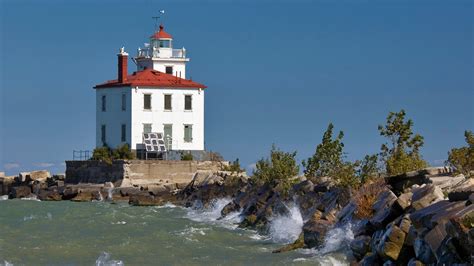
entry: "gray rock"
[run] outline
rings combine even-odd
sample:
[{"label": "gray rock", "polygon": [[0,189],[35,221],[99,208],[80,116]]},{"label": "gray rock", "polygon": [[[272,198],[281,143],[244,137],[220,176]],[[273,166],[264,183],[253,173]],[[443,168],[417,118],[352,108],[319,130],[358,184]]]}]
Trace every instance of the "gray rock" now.
[{"label": "gray rock", "polygon": [[414,212],[410,214],[410,218],[414,227],[418,230],[429,230],[433,229],[436,225],[441,224],[445,224],[448,220],[452,218],[474,210],[474,205],[466,206],[466,202],[463,201],[451,202],[447,200],[443,200],[435,203],[427,207]]},{"label": "gray rock", "polygon": [[411,206],[412,198],[413,194],[411,191],[402,194],[398,197],[395,203],[396,203],[396,206],[398,206],[400,210],[405,210],[409,207]]},{"label": "gray rock", "polygon": [[19,186],[17,187],[13,187],[11,191],[11,198],[20,198],[29,197],[29,196],[31,193],[32,192],[30,187],[28,186]]},{"label": "gray rock", "polygon": [[417,260],[414,258],[413,258],[408,262],[407,266],[424,266],[424,265],[421,261]]},{"label": "gray rock", "polygon": [[464,180],[454,187],[448,195],[449,200],[451,201],[455,201],[468,200],[470,196],[474,194],[474,178],[470,178]]},{"label": "gray rock", "polygon": [[399,256],[405,240],[405,234],[397,225],[391,225],[385,232],[381,238],[379,243],[376,247],[377,254],[381,257],[386,259],[390,259],[396,261]]},{"label": "gray rock", "polygon": [[416,210],[419,210],[433,204],[434,203],[438,201],[444,200],[444,196],[442,190],[438,187],[434,185],[430,184],[429,185],[423,186],[419,188],[413,189],[412,203],[412,207]]},{"label": "gray rock", "polygon": [[415,252],[416,258],[420,261],[425,264],[430,264],[435,263],[436,259],[428,244],[421,238],[416,238],[414,242],[414,246],[413,247]]},{"label": "gray rock", "polygon": [[371,237],[369,236],[361,235],[352,240],[350,244],[350,249],[351,249],[354,256],[357,260],[361,260],[369,251]]},{"label": "gray rock", "polygon": [[331,228],[333,224],[331,222],[324,220],[312,219],[310,220],[304,224],[303,228],[304,240],[306,247],[311,248],[320,247],[324,242],[324,241],[327,231]]},{"label": "gray rock", "polygon": [[448,192],[452,191],[454,187],[455,187],[464,181],[465,179],[464,175],[460,174],[462,175],[452,176],[442,176],[430,177],[429,180],[432,184],[437,186],[442,189],[443,192]]},{"label": "gray rock", "polygon": [[382,264],[380,259],[376,253],[368,253],[359,263],[358,265],[361,266],[375,266],[380,265]]},{"label": "gray rock", "polygon": [[396,195],[392,191],[388,190],[382,193],[372,207],[374,211],[374,216],[370,219],[370,223],[376,227],[376,228],[380,229],[384,227],[391,221],[395,218],[400,215],[400,211],[395,208],[394,203],[397,199]]}]

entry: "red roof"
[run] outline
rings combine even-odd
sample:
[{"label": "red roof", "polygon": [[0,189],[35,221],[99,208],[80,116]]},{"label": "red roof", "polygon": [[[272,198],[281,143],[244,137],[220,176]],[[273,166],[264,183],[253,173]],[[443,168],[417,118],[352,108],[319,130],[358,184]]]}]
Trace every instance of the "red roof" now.
[{"label": "red roof", "polygon": [[151,36],[151,38],[156,39],[172,39],[172,36],[166,32],[164,30],[164,26],[162,25],[159,26],[159,31],[157,32],[155,32],[155,34]]},{"label": "red roof", "polygon": [[96,85],[94,88],[99,89],[99,88],[120,87],[124,86],[127,87],[143,86],[148,87],[163,87],[170,88],[168,87],[187,88],[208,88],[204,85],[190,80],[184,79],[168,74],[151,69],[146,69],[144,70],[135,72],[132,74],[127,76],[127,79],[123,83],[119,83],[117,79],[108,81],[104,83]]}]

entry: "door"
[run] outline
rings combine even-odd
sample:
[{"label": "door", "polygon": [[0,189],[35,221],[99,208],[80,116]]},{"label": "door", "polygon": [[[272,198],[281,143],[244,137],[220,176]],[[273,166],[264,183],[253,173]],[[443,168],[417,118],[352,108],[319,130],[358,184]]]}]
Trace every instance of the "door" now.
[{"label": "door", "polygon": [[167,150],[171,150],[172,148],[172,140],[173,142],[172,135],[172,124],[164,124],[164,137]]}]

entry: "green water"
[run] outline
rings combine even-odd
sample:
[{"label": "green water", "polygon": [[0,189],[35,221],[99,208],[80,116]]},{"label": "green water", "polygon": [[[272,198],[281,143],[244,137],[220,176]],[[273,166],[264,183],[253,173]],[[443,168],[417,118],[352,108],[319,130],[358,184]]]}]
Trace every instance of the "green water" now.
[{"label": "green water", "polygon": [[22,200],[2,200],[0,204],[0,264],[10,263],[14,265],[94,265],[98,263],[104,265],[164,265],[286,265],[290,264],[303,265],[309,264],[340,265],[346,258],[340,253],[318,255],[313,251],[295,251],[282,254],[272,254],[271,251],[282,246],[267,237],[263,237],[250,230],[237,229],[232,221],[217,221],[212,217],[216,212],[199,212],[177,207],[133,207],[126,204],[114,204],[102,202],[76,203],[67,201],[57,202],[45,202]]}]

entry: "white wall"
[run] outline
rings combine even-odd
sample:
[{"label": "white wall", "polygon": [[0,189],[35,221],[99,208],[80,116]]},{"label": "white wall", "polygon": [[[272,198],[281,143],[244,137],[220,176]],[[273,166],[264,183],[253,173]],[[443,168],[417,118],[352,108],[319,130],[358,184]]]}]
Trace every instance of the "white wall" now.
[{"label": "white wall", "polygon": [[[152,124],[152,132],[163,132],[163,128],[164,124],[173,124],[173,144],[172,148],[175,150],[204,150],[204,90],[180,88],[131,88],[132,110],[132,127],[131,138],[132,148],[136,149],[136,144],[142,143],[143,124]],[[191,143],[184,142],[184,124],[193,125],[192,134],[193,139]],[[164,111],[164,94],[172,94],[172,111]],[[184,111],[184,105],[185,95],[192,95],[192,111]],[[151,94],[151,111],[144,109],[144,94]]]},{"label": "white wall", "polygon": [[[123,87],[119,88],[110,88],[96,89],[96,146],[99,147],[103,146],[101,139],[101,125],[106,124],[106,142],[109,147],[114,148],[122,144],[121,137],[121,125],[126,123],[126,143],[131,144],[131,139],[130,128],[131,122],[131,92],[129,87]],[[126,110],[122,112],[122,94],[126,94]],[[102,112],[102,96],[106,95],[106,111]]]}]

